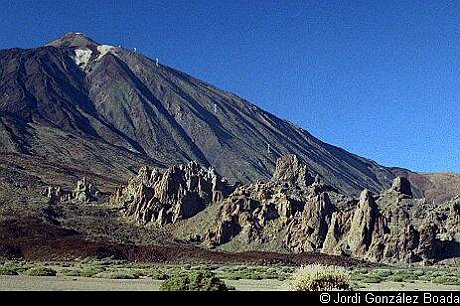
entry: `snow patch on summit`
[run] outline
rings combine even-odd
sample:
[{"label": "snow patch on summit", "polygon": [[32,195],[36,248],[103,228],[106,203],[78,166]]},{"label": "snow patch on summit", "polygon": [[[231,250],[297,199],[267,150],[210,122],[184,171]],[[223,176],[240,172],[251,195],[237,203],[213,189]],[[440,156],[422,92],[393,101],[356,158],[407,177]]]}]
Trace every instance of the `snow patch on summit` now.
[{"label": "snow patch on summit", "polygon": [[92,52],[90,49],[86,48],[81,48],[83,49],[75,49],[75,57],[73,57],[73,58],[75,62],[79,67],[83,69],[87,66],[92,54]]},{"label": "snow patch on summit", "polygon": [[114,46],[106,45],[99,45],[101,46],[97,46],[97,49],[100,54],[99,55],[97,59],[98,60],[99,60],[108,53],[112,53],[114,52],[110,52],[116,48]]}]

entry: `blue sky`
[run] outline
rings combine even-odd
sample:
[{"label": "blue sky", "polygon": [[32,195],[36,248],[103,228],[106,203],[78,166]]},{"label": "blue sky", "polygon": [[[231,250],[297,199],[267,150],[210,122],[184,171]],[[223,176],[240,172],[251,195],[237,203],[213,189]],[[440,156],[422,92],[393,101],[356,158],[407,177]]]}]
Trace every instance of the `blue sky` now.
[{"label": "blue sky", "polygon": [[233,92],[280,117],[293,121],[324,141],[341,147],[387,166],[400,166],[419,171],[460,171],[460,1],[390,1],[238,1],[121,1],[9,1],[1,0],[0,21],[0,48],[40,46],[68,32],[83,32],[99,42],[134,48],[145,54],[224,89]]}]

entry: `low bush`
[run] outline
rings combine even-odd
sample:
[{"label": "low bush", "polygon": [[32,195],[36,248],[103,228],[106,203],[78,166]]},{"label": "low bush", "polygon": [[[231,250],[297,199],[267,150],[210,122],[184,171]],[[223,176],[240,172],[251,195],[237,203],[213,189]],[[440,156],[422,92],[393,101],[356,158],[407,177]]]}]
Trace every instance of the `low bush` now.
[{"label": "low bush", "polygon": [[411,277],[407,277],[410,275],[407,275],[399,273],[400,274],[396,274],[389,276],[387,280],[389,281],[398,282],[403,282],[408,281],[413,279]]},{"label": "low bush", "polygon": [[351,273],[351,274],[355,275],[362,274],[368,274],[369,272],[369,270],[365,268],[356,268],[352,270]]},{"label": "low bush", "polygon": [[213,272],[209,271],[191,271],[189,272],[177,272],[173,274],[166,280],[160,285],[160,290],[165,291],[227,291],[228,289],[224,282],[217,277]]},{"label": "low bush", "polygon": [[407,272],[402,270],[398,270],[392,275],[387,279],[390,281],[398,282],[413,281],[419,279],[420,276],[417,275],[411,272]]},{"label": "low bush", "polygon": [[425,275],[425,271],[421,270],[415,270],[411,272],[413,276],[414,275],[416,277],[420,277]]},{"label": "low bush", "polygon": [[293,267],[282,267],[281,270],[281,272],[290,274],[295,272],[295,268]]},{"label": "low bush", "polygon": [[460,279],[454,276],[438,276],[432,280],[434,281],[432,282],[445,285],[460,285]]},{"label": "low bush", "polygon": [[163,270],[157,269],[151,269],[147,274],[147,276],[152,278],[156,280],[166,280],[168,277],[169,276],[168,273],[164,272]]},{"label": "low bush", "polygon": [[311,265],[303,266],[294,272],[290,285],[291,289],[295,291],[319,291],[342,290],[352,290],[349,275],[345,269],[341,267],[316,264]]},{"label": "low bush", "polygon": [[99,278],[116,279],[138,279],[139,277],[139,275],[137,274],[125,271],[110,271],[108,272],[102,272],[94,276],[95,277]]},{"label": "low bush", "polygon": [[242,279],[242,277],[236,273],[231,273],[231,272],[229,273],[224,273],[219,275],[219,276],[221,279],[232,280],[238,280]]},{"label": "low bush", "polygon": [[17,268],[13,266],[3,265],[4,266],[0,266],[0,275],[17,275],[19,274]]},{"label": "low bush", "polygon": [[84,266],[79,272],[81,277],[86,277],[90,278],[98,274],[102,273],[106,271],[106,268],[102,266]]},{"label": "low bush", "polygon": [[104,267],[100,266],[86,266],[82,268],[64,268],[59,272],[67,276],[73,276],[86,277],[90,278],[95,276],[96,275],[105,271],[107,270]]},{"label": "low bush", "polygon": [[56,276],[57,272],[53,269],[49,267],[41,266],[35,266],[26,271],[25,274],[29,275],[30,276]]},{"label": "low bush", "polygon": [[59,271],[59,272],[64,275],[67,276],[81,276],[81,270],[72,268],[64,268]]},{"label": "low bush", "polygon": [[370,275],[369,276],[363,277],[360,279],[361,282],[366,283],[379,283],[383,281],[384,280],[380,277],[378,276],[374,276]]},{"label": "low bush", "polygon": [[376,276],[384,278],[388,277],[394,273],[391,270],[387,269],[380,269],[382,270],[377,270],[373,271],[372,275],[373,274],[376,275]]}]

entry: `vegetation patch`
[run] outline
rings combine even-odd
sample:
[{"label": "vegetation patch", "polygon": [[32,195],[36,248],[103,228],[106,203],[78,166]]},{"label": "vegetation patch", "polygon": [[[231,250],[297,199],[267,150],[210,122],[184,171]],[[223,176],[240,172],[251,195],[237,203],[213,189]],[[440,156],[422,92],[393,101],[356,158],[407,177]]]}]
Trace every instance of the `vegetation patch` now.
[{"label": "vegetation patch", "polygon": [[224,282],[216,276],[214,272],[208,271],[192,271],[188,272],[179,272],[172,275],[160,285],[160,290],[165,291],[228,291],[228,288]]},{"label": "vegetation patch", "polygon": [[152,278],[156,280],[166,280],[169,276],[170,275],[161,269],[151,269],[147,274],[147,276]]},{"label": "vegetation patch", "polygon": [[0,266],[0,275],[17,275],[19,274],[18,271],[17,267],[16,267],[9,265],[2,265],[4,266]]},{"label": "vegetation patch", "polygon": [[247,279],[255,280],[270,279],[277,279],[281,281],[286,280],[290,278],[295,268],[291,267],[287,267],[253,266],[234,266],[232,267],[222,267],[216,270],[217,275],[222,279],[234,280]]},{"label": "vegetation patch", "polygon": [[56,276],[57,272],[53,269],[49,267],[41,266],[35,266],[26,271],[25,274],[31,276]]},{"label": "vegetation patch", "polygon": [[385,278],[390,276],[394,274],[393,273],[390,269],[377,269],[373,271],[372,270],[372,274],[377,276],[381,278]]},{"label": "vegetation patch", "polygon": [[446,285],[460,285],[460,279],[454,276],[437,276],[433,281],[434,283]]},{"label": "vegetation patch", "polygon": [[139,277],[139,275],[138,274],[125,271],[110,271],[108,272],[102,272],[94,276],[95,277],[99,278],[116,279],[138,279]]},{"label": "vegetation patch", "polygon": [[294,272],[290,285],[291,289],[295,291],[318,291],[341,290],[352,290],[351,286],[350,277],[347,271],[342,267],[322,265],[318,264],[313,264],[311,265],[303,266]]}]

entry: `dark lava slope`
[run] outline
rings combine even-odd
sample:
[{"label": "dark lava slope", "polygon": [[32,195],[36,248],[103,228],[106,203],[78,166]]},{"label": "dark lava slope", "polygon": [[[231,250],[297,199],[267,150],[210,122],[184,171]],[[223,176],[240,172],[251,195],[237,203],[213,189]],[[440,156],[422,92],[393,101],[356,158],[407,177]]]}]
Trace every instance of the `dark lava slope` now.
[{"label": "dark lava slope", "polygon": [[288,153],[296,154],[307,164],[310,171],[346,194],[358,194],[364,187],[377,192],[389,186],[395,174],[374,162],[318,140],[305,130],[285,120],[280,119],[241,98],[139,54],[123,48],[99,44],[82,34],[70,33],[46,46],[34,49],[9,49],[0,51],[0,152],[40,157],[48,161],[104,176],[126,179],[143,164],[162,167],[194,160],[205,166],[213,165],[219,173],[231,180],[246,182],[269,179],[278,157]]}]

